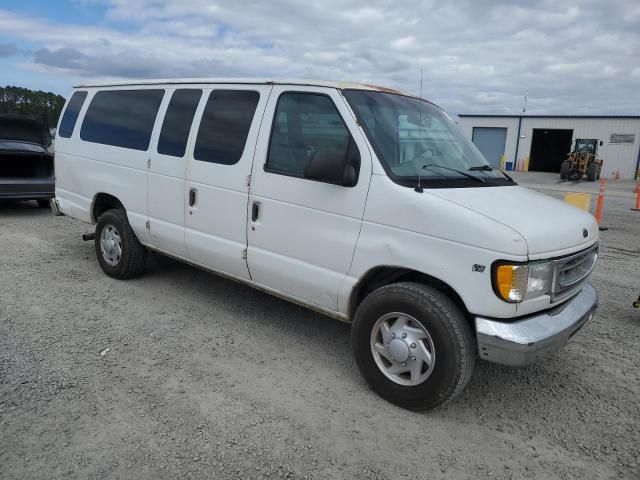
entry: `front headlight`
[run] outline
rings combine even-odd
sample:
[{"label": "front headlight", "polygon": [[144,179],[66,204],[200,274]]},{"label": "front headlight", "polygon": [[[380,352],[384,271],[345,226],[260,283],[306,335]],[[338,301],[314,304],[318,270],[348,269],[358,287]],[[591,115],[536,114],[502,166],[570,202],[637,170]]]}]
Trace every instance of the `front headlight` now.
[{"label": "front headlight", "polygon": [[552,293],[551,292],[553,279],[553,267],[551,262],[540,262],[538,263],[532,263],[528,265],[529,271],[527,290],[525,295],[525,299],[529,299]]},{"label": "front headlight", "polygon": [[505,301],[514,303],[548,294],[550,293],[553,279],[552,263],[548,262],[536,262],[528,264],[512,264],[500,262],[493,267],[493,282],[494,290],[499,297]]}]

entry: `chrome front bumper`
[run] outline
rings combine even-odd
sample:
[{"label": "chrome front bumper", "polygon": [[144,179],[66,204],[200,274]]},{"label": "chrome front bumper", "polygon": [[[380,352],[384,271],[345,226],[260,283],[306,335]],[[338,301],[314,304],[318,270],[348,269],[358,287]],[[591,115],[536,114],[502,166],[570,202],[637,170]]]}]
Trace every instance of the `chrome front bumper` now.
[{"label": "chrome front bumper", "polygon": [[479,354],[482,359],[501,364],[515,366],[527,365],[557,350],[563,346],[592,318],[597,306],[597,294],[595,288],[587,282],[578,294],[558,307],[542,313],[509,323],[488,318],[476,317],[475,321]]}]

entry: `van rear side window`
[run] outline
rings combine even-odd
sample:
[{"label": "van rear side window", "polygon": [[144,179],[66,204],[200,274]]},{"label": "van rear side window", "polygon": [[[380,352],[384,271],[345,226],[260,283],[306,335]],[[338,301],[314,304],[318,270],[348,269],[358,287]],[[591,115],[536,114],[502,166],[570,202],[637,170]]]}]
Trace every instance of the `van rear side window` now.
[{"label": "van rear side window", "polygon": [[58,134],[60,137],[69,138],[72,136],[80,110],[87,96],[87,91],[75,91],[73,94],[66,108],[61,121]]},{"label": "van rear side window", "polygon": [[238,162],[242,156],[247,138],[259,99],[259,93],[254,91],[236,90],[213,90],[210,95],[205,108],[199,128],[194,153],[195,160],[228,165],[232,165]]},{"label": "van rear side window", "polygon": [[165,115],[157,149],[158,153],[178,157],[183,157],[185,153],[188,138],[195,112],[202,94],[202,90],[198,89],[179,89],[174,92]]},{"label": "van rear side window", "polygon": [[165,91],[161,89],[143,89],[141,90],[110,90],[100,91],[95,94],[88,108],[83,121],[80,134],[81,139],[85,141],[144,151],[148,149],[151,135],[158,110]]}]

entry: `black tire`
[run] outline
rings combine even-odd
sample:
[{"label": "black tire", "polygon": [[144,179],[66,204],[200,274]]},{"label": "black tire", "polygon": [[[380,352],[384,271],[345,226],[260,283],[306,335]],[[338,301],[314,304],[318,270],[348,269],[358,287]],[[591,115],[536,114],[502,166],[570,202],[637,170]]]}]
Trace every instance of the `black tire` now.
[{"label": "black tire", "polygon": [[[356,362],[362,374],[373,390],[388,401],[405,408],[415,410],[430,409],[448,402],[462,391],[471,377],[476,357],[476,351],[469,325],[464,315],[452,300],[440,291],[422,284],[414,283],[398,283],[379,288],[364,299],[357,309],[353,322],[351,337]],[[435,360],[432,372],[422,383],[414,386],[401,385],[388,378],[377,365],[371,350],[371,341],[372,330],[378,319],[389,312],[399,312],[411,316],[425,328],[431,337],[435,351]]]},{"label": "black tire", "polygon": [[578,170],[575,170],[569,173],[569,180],[574,181],[581,181],[583,177],[582,172]]},{"label": "black tire", "polygon": [[565,161],[561,164],[560,175],[561,180],[567,180],[569,176],[570,167],[571,165],[569,161]]},{"label": "black tire", "polygon": [[596,180],[596,178],[598,175],[598,165],[594,163],[590,163],[588,166],[587,171],[587,179],[592,182]]},{"label": "black tire", "polygon": [[39,208],[50,208],[50,204],[48,199],[38,199],[37,201],[36,199]]},{"label": "black tire", "polygon": [[[130,226],[125,211],[120,209],[110,209],[100,216],[97,223],[95,233],[95,249],[98,260],[103,271],[108,275],[114,278],[121,279],[129,279],[140,275],[144,272],[147,256],[147,250],[138,240]],[[117,231],[121,240],[121,247],[122,253],[118,262],[114,265],[110,265],[101,250],[101,237],[103,230],[110,225],[114,227]]]}]

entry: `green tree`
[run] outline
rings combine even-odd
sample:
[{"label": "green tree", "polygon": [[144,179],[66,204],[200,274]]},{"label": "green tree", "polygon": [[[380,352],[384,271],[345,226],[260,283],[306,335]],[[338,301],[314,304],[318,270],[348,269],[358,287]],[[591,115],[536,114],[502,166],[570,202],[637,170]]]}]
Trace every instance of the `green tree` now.
[{"label": "green tree", "polygon": [[4,87],[0,87],[0,114],[4,113],[28,115],[34,117],[43,119],[49,127],[55,127],[57,123],[65,102],[65,98],[52,92],[36,91],[21,87],[13,86],[8,86]]}]

